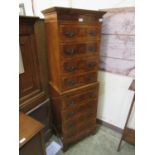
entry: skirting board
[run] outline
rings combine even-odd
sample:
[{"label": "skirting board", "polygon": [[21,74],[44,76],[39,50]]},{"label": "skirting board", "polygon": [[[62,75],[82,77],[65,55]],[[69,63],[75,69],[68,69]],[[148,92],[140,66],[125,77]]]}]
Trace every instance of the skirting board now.
[{"label": "skirting board", "polygon": [[104,126],[109,128],[119,133],[122,133],[124,131],[120,128],[115,126],[104,121],[99,119],[97,119],[97,123],[101,125],[105,125]]}]

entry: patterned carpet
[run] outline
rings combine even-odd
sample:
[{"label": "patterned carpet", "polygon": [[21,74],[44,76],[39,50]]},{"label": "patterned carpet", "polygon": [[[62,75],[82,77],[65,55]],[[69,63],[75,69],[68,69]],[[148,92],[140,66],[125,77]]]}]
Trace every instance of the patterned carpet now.
[{"label": "patterned carpet", "polygon": [[[58,151],[60,152],[56,154],[59,155],[134,155],[135,153],[135,147],[125,142],[122,142],[121,148],[120,152],[117,152],[117,149],[118,145],[121,135],[118,133],[110,129],[103,126],[97,126],[97,131],[95,135],[92,135],[80,141],[75,144],[71,145],[69,149],[64,153],[62,151]],[[53,136],[48,144],[50,144],[53,140],[58,142],[57,138],[54,136]]]}]

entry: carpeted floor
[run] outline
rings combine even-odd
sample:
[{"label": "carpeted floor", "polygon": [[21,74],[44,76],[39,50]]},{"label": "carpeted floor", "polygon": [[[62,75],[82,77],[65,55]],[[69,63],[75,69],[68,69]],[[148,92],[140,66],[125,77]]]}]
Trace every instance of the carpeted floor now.
[{"label": "carpeted floor", "polygon": [[[75,144],[71,145],[69,149],[64,153],[61,151],[56,155],[134,155],[135,153],[135,147],[125,142],[122,142],[121,148],[120,152],[117,152],[117,149],[118,145],[121,135],[118,133],[110,129],[103,126],[97,126],[97,131],[95,135],[92,135],[80,141]],[[51,142],[54,140],[58,142],[58,141],[55,136],[49,141]]]}]

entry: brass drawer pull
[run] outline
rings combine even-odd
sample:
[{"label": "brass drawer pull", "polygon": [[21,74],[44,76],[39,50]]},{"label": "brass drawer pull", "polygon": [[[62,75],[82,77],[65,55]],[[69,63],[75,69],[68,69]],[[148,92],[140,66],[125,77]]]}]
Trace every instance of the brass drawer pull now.
[{"label": "brass drawer pull", "polygon": [[65,68],[66,71],[71,72],[75,71],[76,68],[73,66],[66,65]]},{"label": "brass drawer pull", "polygon": [[94,67],[95,67],[96,63],[97,62],[91,62],[87,63],[87,68],[90,69]]},{"label": "brass drawer pull", "polygon": [[80,106],[78,109],[78,112],[81,112],[84,108],[84,106]]},{"label": "brass drawer pull", "polygon": [[67,104],[72,105],[76,103],[72,100],[68,100],[67,103]]},{"label": "brass drawer pull", "polygon": [[80,95],[79,98],[80,102],[81,101],[85,99],[85,96],[84,95]]},{"label": "brass drawer pull", "polygon": [[72,37],[75,36],[75,32],[71,31],[66,31],[65,30],[64,35],[68,37]]},{"label": "brass drawer pull", "polygon": [[87,33],[92,36],[93,36],[93,37],[97,35],[96,31],[92,30]]},{"label": "brass drawer pull", "polygon": [[70,55],[76,54],[75,53],[75,49],[73,48],[69,48],[65,49],[65,54]]},{"label": "brass drawer pull", "polygon": [[75,85],[77,83],[73,80],[68,80],[68,78],[65,82],[65,85],[71,87]]},{"label": "brass drawer pull", "polygon": [[74,113],[75,112],[71,111],[67,113],[67,117],[70,117],[74,115]]},{"label": "brass drawer pull", "polygon": [[88,82],[93,80],[93,76],[87,76],[86,79],[87,83]]},{"label": "brass drawer pull", "polygon": [[89,46],[88,49],[89,52],[95,52],[96,51],[96,47],[94,46]]}]

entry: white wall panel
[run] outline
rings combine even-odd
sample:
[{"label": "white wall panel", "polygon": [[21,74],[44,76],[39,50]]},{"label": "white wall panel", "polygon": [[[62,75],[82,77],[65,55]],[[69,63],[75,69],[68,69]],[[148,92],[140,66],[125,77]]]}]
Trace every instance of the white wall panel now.
[{"label": "white wall panel", "polygon": [[32,5],[31,0],[19,0],[19,3],[24,3],[25,10],[26,14],[26,16],[33,16],[32,7]]},{"label": "white wall panel", "polygon": [[43,14],[41,12],[42,10],[52,7],[56,6],[59,7],[70,7],[70,1],[68,0],[34,0],[35,10],[36,15],[43,18]]},{"label": "white wall panel", "polygon": [[[99,96],[98,109],[97,118],[102,120],[106,122],[116,126],[120,128],[122,128],[124,127],[127,116],[131,103],[133,95],[133,92],[128,90],[128,88],[130,85],[132,81],[132,78],[130,77],[120,75],[116,75],[111,73],[100,71],[99,70],[99,74],[98,79],[100,83]],[[130,125],[133,129],[134,127],[134,122],[131,122]],[[134,118],[131,120],[134,121]]]}]

